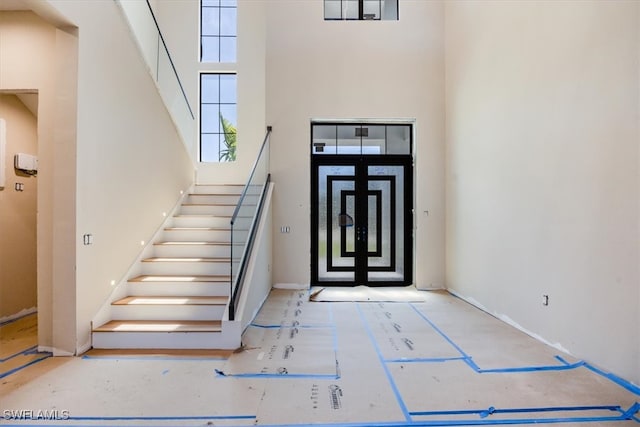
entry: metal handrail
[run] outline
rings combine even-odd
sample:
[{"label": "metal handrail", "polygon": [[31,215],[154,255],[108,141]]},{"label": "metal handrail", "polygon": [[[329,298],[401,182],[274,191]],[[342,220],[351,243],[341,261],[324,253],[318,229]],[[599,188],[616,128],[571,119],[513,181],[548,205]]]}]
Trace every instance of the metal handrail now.
[{"label": "metal handrail", "polygon": [[238,297],[242,289],[247,260],[253,246],[256,228],[261,214],[268,185],[270,182],[270,174],[267,174],[248,233],[247,241],[244,247],[239,263],[238,273],[234,281],[233,276],[233,266],[234,262],[233,249],[233,227],[237,219],[245,198],[253,180],[258,165],[262,157],[272,130],[272,126],[267,126],[267,130],[264,139],[243,190],[241,194],[230,221],[231,229],[230,285],[229,320],[234,320],[238,302]]},{"label": "metal handrail", "polygon": [[240,208],[248,190],[250,182],[251,182],[255,173],[256,169],[265,147],[270,135],[272,131],[272,126],[267,126],[267,130],[262,144],[252,168],[239,200],[234,210],[230,223],[233,225],[238,215]]},{"label": "metal handrail", "polygon": [[149,0],[146,0],[146,2],[154,22],[156,26],[157,31],[166,53],[174,73],[183,96],[192,119],[196,119],[193,112],[180,79],[169,51],[163,36]]}]

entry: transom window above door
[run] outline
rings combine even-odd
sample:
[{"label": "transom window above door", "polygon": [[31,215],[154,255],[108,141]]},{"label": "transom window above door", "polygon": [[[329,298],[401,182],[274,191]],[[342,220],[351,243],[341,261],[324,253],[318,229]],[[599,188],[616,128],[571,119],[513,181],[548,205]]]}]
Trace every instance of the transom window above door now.
[{"label": "transom window above door", "polygon": [[324,20],[398,20],[398,0],[324,0]]},{"label": "transom window above door", "polygon": [[342,155],[346,154],[363,155],[412,155],[412,133],[410,124],[368,124],[364,123],[350,124],[318,123],[312,123],[312,138],[311,151],[313,155]]}]

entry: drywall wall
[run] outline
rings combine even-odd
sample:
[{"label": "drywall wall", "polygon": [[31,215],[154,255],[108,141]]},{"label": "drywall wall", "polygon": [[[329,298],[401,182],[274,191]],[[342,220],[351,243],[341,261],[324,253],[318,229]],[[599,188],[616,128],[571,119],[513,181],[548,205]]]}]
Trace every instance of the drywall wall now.
[{"label": "drywall wall", "polygon": [[[272,178],[276,184],[273,203],[274,283],[308,286],[310,278],[310,119],[415,119],[415,283],[420,287],[441,287],[444,282],[444,26],[443,3],[438,1],[404,1],[400,3],[400,21],[323,21],[323,1],[305,2],[290,0],[269,1],[267,13],[267,121],[274,129],[271,139],[271,162]],[[281,226],[290,226],[290,233],[283,234],[279,232]]]},{"label": "drywall wall", "polygon": [[[561,348],[639,384],[639,238],[639,145],[638,120],[639,79],[638,2],[553,2],[447,1],[446,8],[447,257],[447,285],[452,290]],[[543,306],[543,295],[549,295],[549,306]]]},{"label": "drywall wall", "polygon": [[[75,216],[75,133],[76,125],[75,68],[77,53],[77,39],[72,30],[55,28],[31,12],[0,12],[0,19],[0,89],[8,91],[37,90],[39,95],[38,110],[38,156],[39,162],[37,208],[37,280],[38,340],[40,349],[52,351],[56,354],[73,354],[75,347]],[[61,335],[55,339],[54,324]],[[59,26],[66,24],[58,19]]]},{"label": "drywall wall", "polygon": [[[13,166],[14,155],[18,153],[37,154],[37,119],[15,95],[0,94],[0,119],[5,121],[6,148],[4,161],[6,170],[4,189],[0,189],[0,268],[0,320],[37,308],[36,239],[37,177],[19,172]],[[16,191],[15,183],[23,185],[21,191]]]},{"label": "drywall wall", "polygon": [[[195,115],[199,116],[199,74],[206,72],[237,71],[238,123],[237,158],[236,162],[210,163],[198,163],[197,168],[197,182],[202,183],[245,183],[266,133],[265,112],[265,16],[268,2],[249,0],[238,0],[237,35],[237,64],[200,63],[199,57],[200,0],[181,0],[179,1],[160,1],[152,4],[160,27]],[[194,161],[198,161],[199,144],[198,137],[192,143],[195,147],[190,151],[196,153]],[[194,133],[198,135],[199,129]]]},{"label": "drywall wall", "polygon": [[[75,24],[79,32],[77,83],[78,118],[77,137],[77,190],[75,248],[77,256],[76,283],[77,337],[76,348],[81,351],[89,348],[91,320],[116,283],[122,280],[141,249],[164,220],[163,213],[168,212],[193,181],[193,167],[135,43],[115,2],[62,1],[49,1],[57,11]],[[83,234],[92,234],[93,245],[83,245]]]}]

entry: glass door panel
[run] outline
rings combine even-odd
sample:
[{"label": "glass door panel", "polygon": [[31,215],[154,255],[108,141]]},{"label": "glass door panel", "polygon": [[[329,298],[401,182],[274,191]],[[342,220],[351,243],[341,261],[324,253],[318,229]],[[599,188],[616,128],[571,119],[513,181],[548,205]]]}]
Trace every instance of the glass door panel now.
[{"label": "glass door panel", "polygon": [[371,200],[371,193],[376,193],[376,210],[372,212],[371,201],[369,205],[369,230],[375,229],[375,233],[368,232],[369,245],[370,249],[374,240],[377,251],[369,251],[368,258],[368,281],[387,281],[404,280],[404,252],[405,226],[404,215],[406,207],[404,197],[404,166],[396,165],[377,165],[368,167],[368,183],[369,199]]},{"label": "glass door panel", "polygon": [[335,166],[318,166],[318,218],[317,225],[318,279],[324,281],[355,281],[355,244],[356,238],[354,229],[355,205],[355,166]]}]

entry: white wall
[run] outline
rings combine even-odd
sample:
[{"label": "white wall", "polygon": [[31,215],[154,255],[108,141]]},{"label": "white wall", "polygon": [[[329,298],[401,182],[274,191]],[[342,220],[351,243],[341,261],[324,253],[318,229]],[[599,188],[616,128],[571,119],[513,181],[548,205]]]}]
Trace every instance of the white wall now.
[{"label": "white wall", "polygon": [[[237,71],[238,111],[237,161],[218,163],[198,163],[197,180],[200,183],[245,183],[266,132],[265,112],[265,17],[268,2],[249,0],[238,0],[238,17],[237,64],[199,63],[199,52],[200,0],[160,0],[153,4],[155,13],[195,115],[199,117],[199,72],[212,72]],[[191,152],[198,153],[198,138],[192,141],[194,148]],[[197,154],[193,160],[198,161]]]},{"label": "white wall", "polygon": [[[98,2],[51,0],[51,4],[78,27],[79,37],[77,79],[78,122],[77,131],[77,170],[75,215],[77,231],[74,235],[74,247],[77,252],[74,293],[77,317],[74,349],[85,350],[90,344],[90,321],[112,290],[112,281],[119,283],[142,248],[141,241],[147,242],[164,219],[163,214],[171,209],[180,196],[180,192],[192,185],[194,172],[190,160],[115,2],[110,1]],[[93,235],[93,245],[84,246],[82,237],[86,232]]]},{"label": "white wall", "polygon": [[[639,77],[638,2],[560,2],[448,1],[446,5],[447,255],[447,287],[574,354],[635,382],[640,382],[639,325],[639,138],[638,123]],[[542,294],[550,295],[549,307],[542,306]]]},{"label": "white wall", "polygon": [[[37,267],[36,263],[37,231],[36,219],[38,178],[17,171],[14,167],[14,155],[18,153],[37,155],[37,119],[15,95],[0,94],[0,119],[4,119],[6,128],[6,156],[3,160],[5,164],[5,187],[0,190],[0,259],[0,321],[30,309],[34,309],[37,304]],[[22,183],[24,187],[23,191],[15,191],[15,183]]]},{"label": "white wall", "polygon": [[[271,162],[272,176],[277,189],[274,193],[273,211],[274,283],[279,284],[296,284],[308,286],[310,278],[310,124],[311,118],[340,119],[368,118],[383,119],[415,119],[416,133],[415,149],[416,273],[413,280],[419,287],[439,287],[444,285],[444,27],[443,3],[439,1],[407,0],[400,2],[400,21],[323,21],[323,1],[272,0],[267,10],[267,123],[273,125],[271,144]],[[290,226],[290,234],[279,234],[280,226]]]}]

